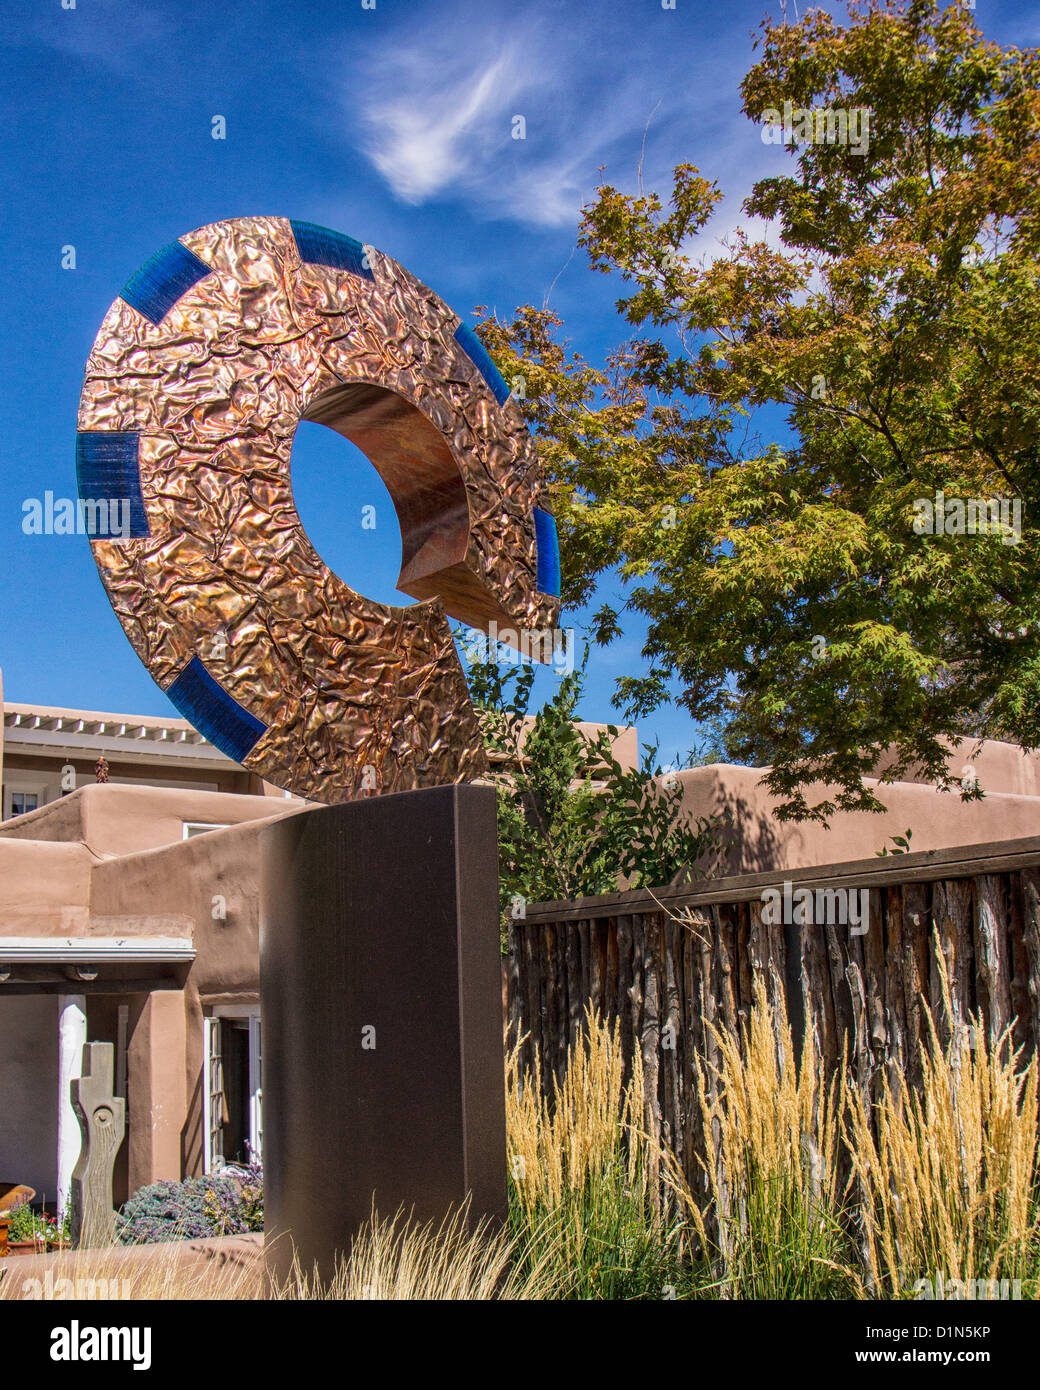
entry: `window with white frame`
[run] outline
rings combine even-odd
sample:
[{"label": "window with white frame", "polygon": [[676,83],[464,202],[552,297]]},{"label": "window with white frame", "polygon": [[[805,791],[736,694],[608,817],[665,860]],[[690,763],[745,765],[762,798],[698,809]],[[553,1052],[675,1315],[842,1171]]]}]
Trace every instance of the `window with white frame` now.
[{"label": "window with white frame", "polygon": [[199,835],[228,827],[227,823],[182,822],[182,837],[186,839],[193,838]]},{"label": "window with white frame", "polygon": [[4,820],[32,811],[45,804],[59,794],[58,788],[50,785],[47,777],[18,769],[6,769],[3,790],[3,816]]},{"label": "window with white frame", "polygon": [[205,1173],[217,1173],[230,1164],[246,1164],[261,1157],[262,1134],[261,1033],[259,1006],[218,1006],[204,1019],[205,1039],[205,1061],[203,1085],[204,1130],[205,1136],[204,1169]]}]

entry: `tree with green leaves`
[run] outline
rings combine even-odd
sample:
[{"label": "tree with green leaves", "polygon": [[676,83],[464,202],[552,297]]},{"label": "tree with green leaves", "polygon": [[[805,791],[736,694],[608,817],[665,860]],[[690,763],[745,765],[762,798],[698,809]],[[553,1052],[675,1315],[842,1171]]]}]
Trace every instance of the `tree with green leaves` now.
[{"label": "tree with green leaves", "polygon": [[500,666],[485,646],[466,649],[470,693],[481,715],[486,745],[491,755],[498,795],[500,887],[503,921],[522,914],[527,902],[560,900],[616,891],[622,886],[648,887],[705,876],[717,867],[722,835],[717,820],[690,818],[682,812],[682,788],[677,778],[661,773],[656,745],[645,745],[639,767],[623,768],[613,749],[619,730],[611,725],[592,738],[576,723],[576,709],[582,693],[588,649],[581,667],[562,676],[551,698],[535,713],[529,714],[534,668],[531,664]]},{"label": "tree with green leaves", "polygon": [[[647,620],[646,669],[618,680],[617,702],[630,718],[648,715],[677,687],[679,700],[697,719],[725,719],[731,757],[768,766],[781,817],[826,819],[835,809],[879,809],[868,778],[883,748],[895,751],[884,778],[895,781],[915,767],[945,787],[956,786],[947,739],[968,735],[1040,746],[1040,454],[1040,83],[1039,54],[988,43],[963,5],[941,9],[929,0],[853,0],[845,23],[815,9],[795,24],[765,22],[757,61],[740,86],[744,113],[773,145],[778,170],[755,184],[743,211],[773,228],[769,241],[738,230],[717,257],[697,264],[690,243],[716,213],[723,194],[688,162],[675,168],[669,198],[603,186],[583,213],[580,235],[593,269],[619,278],[624,339],[603,366],[593,366],[561,342],[557,315],[525,305],[507,322],[485,315],[480,336],[509,378],[520,374],[562,533],[567,602],[588,603],[602,575],[620,562],[626,604],[598,610],[596,637],[609,643],[633,612]],[[841,143],[837,113],[865,112],[867,140]],[[786,130],[776,122],[785,105],[823,117]]]}]

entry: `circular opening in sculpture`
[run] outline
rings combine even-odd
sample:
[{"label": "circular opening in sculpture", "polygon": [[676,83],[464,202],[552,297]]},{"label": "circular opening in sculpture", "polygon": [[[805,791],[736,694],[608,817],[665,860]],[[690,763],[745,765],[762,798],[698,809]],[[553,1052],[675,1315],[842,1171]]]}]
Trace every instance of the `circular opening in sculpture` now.
[{"label": "circular opening in sculpture", "polygon": [[464,563],[469,541],[469,514],[465,487],[459,467],[443,435],[418,409],[395,392],[368,382],[343,382],[310,402],[301,420],[323,424],[355,445],[374,466],[393,504],[400,530],[401,566],[396,581],[397,591],[417,600],[440,598],[450,616],[480,627],[486,608],[486,596]]},{"label": "circular opening in sculpture", "polygon": [[415,601],[398,588],[402,556],[402,543],[398,517],[389,492],[372,463],[358,447],[317,423],[301,421],[292,440],[291,481],[294,502],[307,538],[326,566],[351,589],[372,601],[393,606],[409,606]]}]

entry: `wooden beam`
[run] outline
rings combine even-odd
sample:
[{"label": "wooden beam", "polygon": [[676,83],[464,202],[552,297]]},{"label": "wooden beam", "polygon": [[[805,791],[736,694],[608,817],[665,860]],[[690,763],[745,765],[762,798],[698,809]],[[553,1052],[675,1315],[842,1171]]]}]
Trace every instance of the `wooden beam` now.
[{"label": "wooden beam", "polygon": [[150,992],[158,990],[175,990],[183,988],[183,980],[172,977],[125,978],[121,979],[99,979],[92,981],[76,980],[72,983],[66,976],[56,980],[40,980],[28,981],[13,979],[0,983],[0,999],[6,996],[69,994],[74,984],[74,993],[88,995],[125,995]]},{"label": "wooden beam", "polygon": [[583,898],[579,900],[528,904],[525,919],[517,924],[521,931],[526,923],[601,918],[626,914],[759,899],[764,888],[789,883],[815,887],[882,887],[896,884],[929,882],[1020,870],[1040,865],[1040,836],[975,845],[889,856],[795,869],[780,869],[704,881],[702,886],[675,888],[666,886]]}]

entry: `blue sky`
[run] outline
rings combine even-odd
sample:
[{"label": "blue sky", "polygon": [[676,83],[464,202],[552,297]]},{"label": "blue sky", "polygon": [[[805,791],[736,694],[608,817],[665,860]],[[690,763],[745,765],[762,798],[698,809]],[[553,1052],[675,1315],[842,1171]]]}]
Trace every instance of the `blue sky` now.
[{"label": "blue sky", "polygon": [[[0,472],[0,658],[6,699],[146,714],[175,712],[137,659],[109,607],[84,537],[22,535],[24,500],[75,495],[74,435],[83,364],[106,309],[131,273],[156,249],[199,225],[234,216],[272,214],[314,221],[346,232],[395,256],[471,323],[473,306],[548,302],[563,316],[572,345],[595,361],[616,338],[615,285],[590,271],[574,240],[580,207],[601,179],[634,190],[642,148],[645,185],[666,190],[672,165],[692,160],[728,194],[717,220],[700,239],[706,254],[737,221],[749,185],[783,158],[739,112],[737,84],[752,60],[751,34],[769,7],[767,0],[680,0],[668,11],[656,0],[377,0],[373,10],[356,0],[211,1],[63,0],[33,0],[3,20],[2,316],[5,352],[0,387],[3,454]],[[347,583],[377,599],[392,601],[400,551],[392,507],[372,467],[344,441],[316,424],[301,427],[294,450],[294,487],[301,516],[320,554]],[[614,676],[639,671],[641,636],[637,629],[592,656],[583,716],[617,720],[610,704]],[[976,19],[990,38],[1026,46],[1040,39],[1037,7],[1015,0],[978,0]],[[664,761],[696,742],[696,725],[683,711],[667,710],[640,726],[642,736],[660,736]],[[376,531],[358,524],[365,504],[377,505]],[[527,139],[511,139],[512,116],[525,116]],[[75,270],[61,269],[62,247],[75,246]],[[211,138],[213,116],[225,117],[227,139]]]}]

